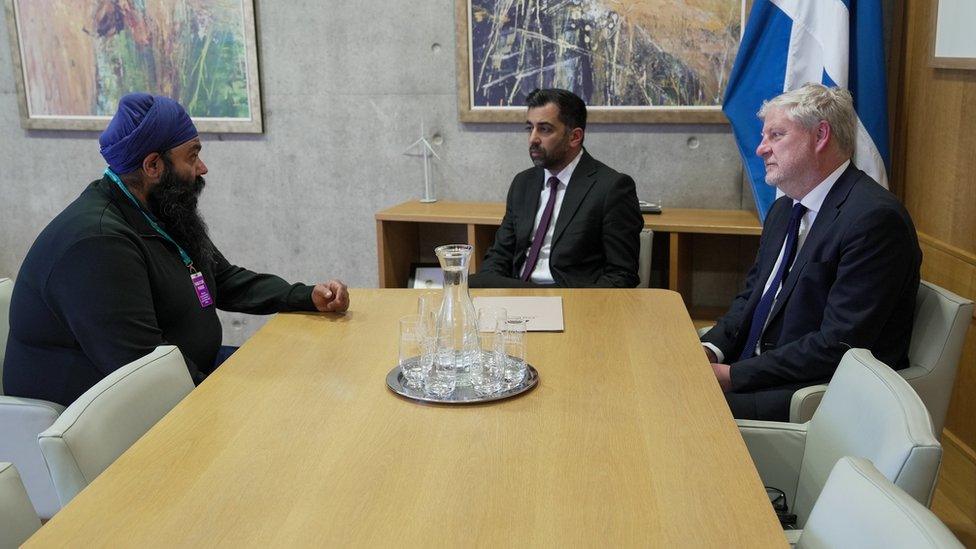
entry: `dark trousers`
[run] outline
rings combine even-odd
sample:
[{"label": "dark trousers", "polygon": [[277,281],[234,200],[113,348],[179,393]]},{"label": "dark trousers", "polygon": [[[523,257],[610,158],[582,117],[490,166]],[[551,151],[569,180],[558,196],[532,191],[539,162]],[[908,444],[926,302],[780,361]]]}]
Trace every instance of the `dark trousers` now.
[{"label": "dark trousers", "polygon": [[233,346],[221,346],[219,349],[214,362],[214,371],[218,367],[234,353],[239,347]]},{"label": "dark trousers", "polygon": [[773,388],[752,392],[726,392],[725,397],[735,419],[752,419],[789,422],[790,405],[793,393],[797,390],[810,384],[804,384]]}]

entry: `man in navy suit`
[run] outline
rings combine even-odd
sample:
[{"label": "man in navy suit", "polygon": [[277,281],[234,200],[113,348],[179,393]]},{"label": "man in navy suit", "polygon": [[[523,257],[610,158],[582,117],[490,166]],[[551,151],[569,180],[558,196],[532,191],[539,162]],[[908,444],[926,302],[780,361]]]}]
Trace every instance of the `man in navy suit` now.
[{"label": "man in navy suit", "polygon": [[764,225],[757,258],[747,276],[745,290],[735,297],[728,311],[701,340],[735,418],[788,420],[790,400],[796,389],[829,381],[843,354],[850,348],[865,348],[894,369],[906,368],[921,259],[915,228],[905,208],[895,197],[852,163],[857,123],[850,92],[811,83],[765,102],[758,114],[764,122],[762,140],[755,152],[765,160],[767,182],[786,194],[773,203]]},{"label": "man in navy suit", "polygon": [[516,175],[509,190],[505,215],[478,273],[470,278],[471,287],[525,287],[553,285],[564,287],[635,287],[639,281],[638,272],[639,238],[643,223],[633,179],[614,170],[593,158],[583,147],[587,108],[582,99],[568,91],[559,89],[536,89],[528,95],[526,129],[528,133],[529,154],[535,167]]}]

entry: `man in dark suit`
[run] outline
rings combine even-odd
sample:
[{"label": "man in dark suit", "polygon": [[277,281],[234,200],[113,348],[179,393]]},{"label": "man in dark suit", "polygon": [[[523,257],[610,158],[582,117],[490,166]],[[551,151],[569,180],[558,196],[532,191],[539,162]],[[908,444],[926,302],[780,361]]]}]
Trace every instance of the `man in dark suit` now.
[{"label": "man in dark suit", "polygon": [[857,121],[849,91],[809,84],[765,102],[758,116],[764,120],[763,138],[756,152],[765,160],[767,182],[786,194],[773,204],[765,222],[756,261],[747,276],[745,290],[735,298],[728,312],[701,340],[735,418],[788,420],[790,400],[796,389],[829,381],[843,354],[851,347],[865,348],[894,369],[906,368],[921,258],[915,228],[906,210],[893,195],[852,164]]},{"label": "man in dark suit", "polygon": [[549,285],[564,287],[635,287],[638,283],[638,261],[639,235],[643,225],[633,179],[612,169],[590,156],[583,148],[586,119],[586,106],[580,98],[568,91],[557,89],[537,89],[529,94],[526,127],[528,133],[529,153],[535,167],[515,176],[508,193],[505,215],[478,273],[470,278],[471,287],[515,287]]}]

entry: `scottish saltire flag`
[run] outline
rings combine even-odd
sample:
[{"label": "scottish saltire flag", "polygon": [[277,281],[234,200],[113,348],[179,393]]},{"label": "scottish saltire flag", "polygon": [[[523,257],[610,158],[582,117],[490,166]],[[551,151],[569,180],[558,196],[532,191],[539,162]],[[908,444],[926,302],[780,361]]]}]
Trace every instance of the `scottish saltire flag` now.
[{"label": "scottish saltire flag", "polygon": [[884,186],[888,187],[887,168],[890,164],[888,147],[887,106],[882,29],[881,0],[755,0],[726,90],[723,109],[730,121],[752,187],[760,217],[763,221],[776,195],[775,189],[765,184],[765,167],[755,151],[761,139],[761,121],[755,116],[763,101],[809,82],[819,82],[825,85],[845,87],[851,91],[859,120],[854,163]]}]

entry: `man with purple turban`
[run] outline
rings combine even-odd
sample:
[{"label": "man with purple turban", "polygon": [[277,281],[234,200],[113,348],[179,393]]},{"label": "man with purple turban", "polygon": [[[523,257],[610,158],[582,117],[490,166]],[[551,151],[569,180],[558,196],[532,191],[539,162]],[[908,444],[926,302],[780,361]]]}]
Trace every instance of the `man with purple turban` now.
[{"label": "man with purple turban", "polygon": [[200,157],[201,143],[190,117],[175,100],[134,92],[121,98],[117,112],[100,138],[101,153],[109,165],[101,179],[95,181],[42,231],[27,254],[16,281],[10,307],[10,330],[3,370],[3,389],[8,395],[37,398],[67,405],[109,373],[165,343],[179,346],[194,380],[199,382],[215,368],[222,332],[216,309],[257,314],[293,311],[341,312],[349,308],[348,288],[338,279],[313,286],[290,284],[275,275],[255,273],[229,263],[210,240],[196,204],[208,169]]}]

